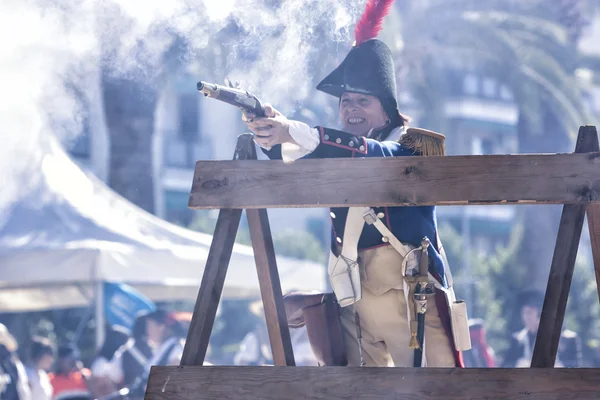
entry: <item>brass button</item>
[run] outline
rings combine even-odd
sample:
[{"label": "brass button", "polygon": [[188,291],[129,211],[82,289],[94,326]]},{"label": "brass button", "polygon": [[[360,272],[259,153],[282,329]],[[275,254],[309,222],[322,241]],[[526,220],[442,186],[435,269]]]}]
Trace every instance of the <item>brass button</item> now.
[{"label": "brass button", "polygon": [[329,135],[325,134],[324,137],[325,140],[328,140],[329,139]]},{"label": "brass button", "polygon": [[336,215],[332,212],[330,212],[330,217],[332,218],[336,218]]},{"label": "brass button", "polygon": [[362,144],[359,148],[360,151],[364,151],[364,149],[365,149],[363,145]]},{"label": "brass button", "polygon": [[342,243],[342,239],[339,237],[336,238],[336,239],[338,243]]},{"label": "brass button", "polygon": [[377,216],[379,219],[383,219],[385,216],[386,215],[382,212],[379,212],[377,215]]},{"label": "brass button", "polygon": [[349,144],[350,147],[354,147],[354,142],[352,141],[350,141]]},{"label": "brass button", "polygon": [[337,138],[336,141],[336,143],[340,144],[341,143],[341,139],[339,138]]},{"label": "brass button", "polygon": [[383,236],[382,239],[382,241],[386,243],[389,242],[389,238],[387,236]]}]

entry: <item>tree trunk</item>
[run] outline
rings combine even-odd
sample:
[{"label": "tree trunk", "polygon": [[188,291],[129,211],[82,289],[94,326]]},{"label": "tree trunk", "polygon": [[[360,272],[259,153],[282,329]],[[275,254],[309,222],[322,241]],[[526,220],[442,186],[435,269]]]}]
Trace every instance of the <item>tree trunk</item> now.
[{"label": "tree trunk", "polygon": [[[554,250],[562,206],[558,205],[531,205],[517,207],[520,214],[520,219],[524,225],[524,234],[518,255],[518,260],[522,267],[527,269],[527,279],[523,284],[523,288],[533,288],[545,291]],[[544,104],[542,104],[542,118],[541,129],[532,128],[532,125],[523,114],[520,113],[518,127],[519,153],[550,153],[573,152],[573,143],[569,138],[567,133],[563,127],[559,117]]]},{"label": "tree trunk", "polygon": [[105,115],[110,142],[110,157],[108,179],[110,187],[127,199],[152,214],[155,210],[154,198],[153,165],[153,150],[154,116],[158,95],[156,89],[137,81],[111,78],[103,74],[102,90]]}]

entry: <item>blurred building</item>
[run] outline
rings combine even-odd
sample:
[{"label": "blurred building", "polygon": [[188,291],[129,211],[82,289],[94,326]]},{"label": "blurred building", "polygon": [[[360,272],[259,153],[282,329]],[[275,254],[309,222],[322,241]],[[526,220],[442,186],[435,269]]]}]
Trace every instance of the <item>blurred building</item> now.
[{"label": "blurred building", "polygon": [[[448,61],[444,71],[446,86],[439,95],[443,97],[442,115],[433,116],[414,107],[408,95],[402,96],[404,107],[413,118],[412,125],[433,129],[440,129],[446,136],[447,155],[509,154],[518,152],[517,124],[518,120],[518,108],[508,87],[487,76],[484,72],[474,67],[457,62]],[[516,210],[514,206],[442,206],[437,208],[438,219],[440,223],[449,222],[464,238],[469,250],[488,253],[493,251],[497,244],[506,243],[512,228]],[[443,128],[429,128],[434,126]]]},{"label": "blurred building", "polygon": [[[450,91],[444,109],[448,136],[447,149],[449,155],[513,154],[519,152],[517,134],[518,108],[514,102],[512,94],[506,86],[485,75],[484,71],[451,69],[446,72]],[[484,252],[492,252],[497,242],[504,242],[510,231],[515,213],[515,206],[468,206],[464,207],[438,207],[439,220],[448,220],[467,236],[466,241],[472,244],[475,249]]]}]

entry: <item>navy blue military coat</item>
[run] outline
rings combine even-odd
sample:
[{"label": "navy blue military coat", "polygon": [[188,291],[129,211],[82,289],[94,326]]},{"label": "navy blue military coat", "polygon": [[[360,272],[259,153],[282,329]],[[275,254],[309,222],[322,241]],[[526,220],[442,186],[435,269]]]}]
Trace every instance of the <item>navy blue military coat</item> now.
[{"label": "navy blue military coat", "polygon": [[[375,212],[380,215],[384,214],[382,220],[390,231],[402,242],[419,247],[423,238],[427,236],[432,243],[428,251],[430,262],[430,272],[444,287],[448,286],[444,272],[443,262],[439,252],[435,206],[402,206],[400,207],[374,207]],[[407,148],[396,142],[388,141],[380,142],[376,140],[354,135],[333,129],[321,127],[317,127],[320,134],[320,142],[314,151],[302,158],[340,158],[418,156],[419,153]],[[331,248],[334,254],[338,255],[340,251],[340,246],[343,242],[345,222],[349,208],[331,208],[332,234]],[[382,241],[382,234],[372,225],[365,225],[360,238],[358,246],[359,250],[363,250],[389,244]],[[281,159],[281,146],[277,145],[270,150],[262,150],[270,159]]]}]

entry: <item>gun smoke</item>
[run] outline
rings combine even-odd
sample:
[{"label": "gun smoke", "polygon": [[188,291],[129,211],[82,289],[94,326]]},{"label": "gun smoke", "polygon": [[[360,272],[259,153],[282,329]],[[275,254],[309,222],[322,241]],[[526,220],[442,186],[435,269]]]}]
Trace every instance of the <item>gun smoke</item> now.
[{"label": "gun smoke", "polygon": [[[351,42],[353,24],[363,7],[365,0],[175,0],[171,1],[149,0],[6,0],[0,3],[0,84],[4,92],[0,99],[0,172],[6,177],[22,176],[18,179],[5,179],[0,206],[34,180],[43,158],[45,144],[52,136],[66,143],[79,135],[85,117],[93,124],[102,125],[100,74],[107,71],[116,76],[138,79],[148,84],[164,69],[165,52],[170,49],[177,38],[185,44],[184,51],[176,56],[182,65],[197,63],[198,78],[219,82],[228,77],[280,109],[289,112],[314,89],[314,68],[323,68],[326,59],[337,61],[330,52],[318,57],[326,48],[344,56]],[[225,60],[218,64],[214,59]]]}]

